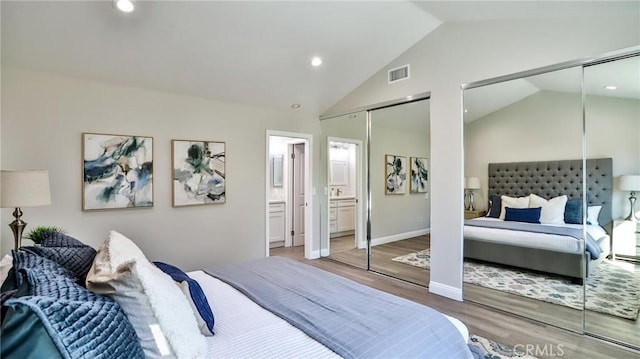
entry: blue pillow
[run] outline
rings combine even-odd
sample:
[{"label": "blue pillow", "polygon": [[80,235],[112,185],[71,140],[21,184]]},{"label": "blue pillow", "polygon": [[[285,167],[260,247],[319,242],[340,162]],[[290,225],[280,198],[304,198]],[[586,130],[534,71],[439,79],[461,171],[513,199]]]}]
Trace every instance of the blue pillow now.
[{"label": "blue pillow", "polygon": [[501,209],[501,196],[497,195],[494,195],[490,196],[490,206],[489,210],[487,214],[487,217],[495,218],[499,218],[500,217]]},{"label": "blue pillow", "polygon": [[194,314],[198,314],[206,326],[207,329],[213,336],[214,332],[214,316],[207,299],[203,291],[198,282],[189,277],[188,275],[178,268],[169,264],[158,262],[153,262],[157,267],[172,278],[175,282],[187,282],[191,298],[191,302],[198,312]]},{"label": "blue pillow", "polygon": [[582,224],[583,222],[582,198],[576,198],[568,200],[565,206],[564,218],[564,222],[570,224]]},{"label": "blue pillow", "polygon": [[505,221],[512,221],[532,223],[540,223],[541,207],[529,208],[517,208],[505,207]]}]

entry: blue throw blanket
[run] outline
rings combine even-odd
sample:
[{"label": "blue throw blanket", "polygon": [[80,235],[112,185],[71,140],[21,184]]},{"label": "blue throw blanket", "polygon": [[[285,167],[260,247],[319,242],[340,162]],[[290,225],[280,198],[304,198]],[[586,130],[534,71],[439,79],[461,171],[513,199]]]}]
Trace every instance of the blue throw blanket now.
[{"label": "blue throw blanket", "polygon": [[473,358],[470,350],[457,329],[444,315],[429,307],[371,288],[322,270],[283,257],[270,257],[246,263],[219,268],[212,268],[204,271],[233,286],[255,302],[298,328],[311,337],[345,358]]},{"label": "blue throw blanket", "polygon": [[[584,234],[583,229],[579,228],[564,227],[511,221],[498,221],[475,219],[473,220],[466,220],[464,224],[468,226],[485,227],[490,228],[538,233],[560,235],[568,236],[580,241],[584,241]],[[586,233],[586,249],[592,259],[596,259],[600,257],[602,250],[598,244],[589,233]]]}]

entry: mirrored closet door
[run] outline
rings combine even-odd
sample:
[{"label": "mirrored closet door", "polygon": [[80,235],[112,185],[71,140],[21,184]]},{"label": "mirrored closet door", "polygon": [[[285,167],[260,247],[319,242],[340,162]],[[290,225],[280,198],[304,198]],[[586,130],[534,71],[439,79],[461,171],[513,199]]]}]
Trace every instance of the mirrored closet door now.
[{"label": "mirrored closet door", "polygon": [[[474,193],[474,210],[465,210],[464,241],[464,295],[465,299],[574,331],[595,336],[637,349],[640,349],[640,326],[638,320],[640,300],[640,205],[636,204],[635,194],[640,192],[640,48],[636,47],[591,59],[565,63],[483,81],[463,86],[466,194]],[[504,229],[513,232],[506,236]]]},{"label": "mirrored closet door", "polygon": [[371,217],[370,269],[385,274],[425,286],[429,283],[430,242],[429,233],[430,221],[429,186],[430,140],[429,99],[370,111],[370,179],[372,200]]},{"label": "mirrored closet door", "polygon": [[583,278],[587,262],[581,240],[583,236],[582,214],[583,140],[581,84],[582,69],[578,67],[515,77],[507,80],[490,81],[486,84],[464,90],[464,133],[466,200],[464,235],[464,299],[577,332],[583,332]]},{"label": "mirrored closet door", "polygon": [[324,173],[323,177],[326,181],[326,200],[323,204],[323,215],[321,222],[322,230],[321,255],[360,268],[367,269],[367,253],[365,220],[368,206],[367,188],[364,179],[367,169],[367,159],[366,150],[368,121],[366,110],[326,119],[321,121],[321,160]]},{"label": "mirrored closet door", "polygon": [[321,223],[323,231],[320,255],[354,266],[378,272],[426,286],[429,280],[429,237],[430,215],[429,186],[430,142],[429,95],[425,93],[396,101],[369,106],[364,110],[326,118],[321,121],[321,159],[326,180],[326,200]]},{"label": "mirrored closet door", "polygon": [[587,188],[601,190],[596,196],[610,198],[610,203],[589,203],[588,208],[587,226],[596,238],[600,236],[607,239],[606,254],[593,265],[585,286],[585,332],[640,349],[640,323],[638,316],[640,305],[640,220],[640,203],[635,203],[634,197],[640,193],[640,55],[590,65],[584,67],[585,119],[586,151],[588,157],[608,157],[612,162],[613,186],[603,190],[604,167],[586,175]]}]

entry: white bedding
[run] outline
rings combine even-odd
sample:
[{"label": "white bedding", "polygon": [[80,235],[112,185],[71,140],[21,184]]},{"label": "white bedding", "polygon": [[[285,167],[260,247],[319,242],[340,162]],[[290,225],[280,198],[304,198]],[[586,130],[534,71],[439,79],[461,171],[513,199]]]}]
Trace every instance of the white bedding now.
[{"label": "white bedding", "polygon": [[[194,271],[186,274],[198,281],[208,300],[215,317],[214,336],[206,338],[208,346],[208,358],[339,358],[338,355],[320,343],[314,340],[298,329],[255,303],[231,286],[201,271]],[[447,316],[468,343],[469,333],[465,325],[457,319]]]},{"label": "white bedding", "polygon": [[[582,241],[577,241],[575,238],[561,235],[517,231],[471,226],[464,226],[464,238],[479,240],[498,243],[505,243],[518,246],[533,248],[546,249],[559,252],[570,253],[583,253],[584,249],[584,245]],[[597,225],[586,225],[587,232],[597,241],[602,238],[608,236],[605,230],[601,227]],[[582,224],[544,224],[551,226],[560,226],[576,228],[582,228]],[[472,220],[502,221],[498,218],[480,217]]]}]

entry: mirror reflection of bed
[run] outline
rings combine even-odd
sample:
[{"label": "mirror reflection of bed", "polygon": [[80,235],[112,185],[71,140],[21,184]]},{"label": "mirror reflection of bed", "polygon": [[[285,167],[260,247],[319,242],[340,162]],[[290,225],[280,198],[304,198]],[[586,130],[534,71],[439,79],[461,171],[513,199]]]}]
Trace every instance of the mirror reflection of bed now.
[{"label": "mirror reflection of bed", "polygon": [[[464,299],[581,333],[585,332],[640,348],[640,322],[637,317],[640,306],[640,262],[634,261],[635,256],[615,256],[614,252],[620,252],[621,228],[631,228],[626,235],[629,241],[637,240],[637,227],[623,220],[630,212],[629,193],[618,186],[619,176],[640,174],[640,80],[640,62],[637,56],[606,63],[600,63],[584,68],[584,126],[583,118],[581,66],[529,76],[525,74],[512,80],[464,89],[465,177],[480,177],[480,189],[474,192],[476,212],[465,212],[465,218],[478,217],[464,222]],[[616,92],[605,88],[612,83],[625,90]],[[546,227],[560,227],[550,234]]]}]

